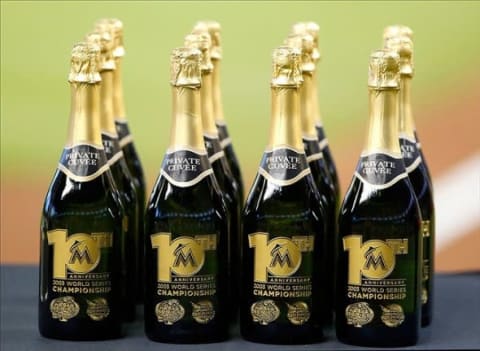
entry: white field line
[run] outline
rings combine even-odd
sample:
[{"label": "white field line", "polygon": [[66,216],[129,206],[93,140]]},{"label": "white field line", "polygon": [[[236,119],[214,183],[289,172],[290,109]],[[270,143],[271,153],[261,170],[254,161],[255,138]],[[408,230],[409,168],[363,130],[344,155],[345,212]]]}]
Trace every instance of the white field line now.
[{"label": "white field line", "polygon": [[433,180],[436,227],[436,251],[441,250],[450,243],[475,230],[475,228],[480,236],[480,152],[476,152],[471,156],[451,168],[445,173]]}]

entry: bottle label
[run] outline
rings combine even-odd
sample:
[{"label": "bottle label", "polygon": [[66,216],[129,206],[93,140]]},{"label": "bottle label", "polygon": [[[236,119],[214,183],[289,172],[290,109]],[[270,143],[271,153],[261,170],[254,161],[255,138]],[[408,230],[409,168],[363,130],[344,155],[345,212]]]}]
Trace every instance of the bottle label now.
[{"label": "bottle label", "polygon": [[65,147],[62,154],[57,168],[64,173],[70,178],[79,182],[87,182],[96,178],[109,169],[104,150],[102,147],[86,144],[79,144],[69,147]]},{"label": "bottle label", "polygon": [[405,272],[405,262],[412,258],[406,257],[409,253],[409,242],[407,238],[379,240],[375,239],[363,242],[362,235],[348,235],[343,238],[343,249],[348,252],[348,270],[347,289],[345,289],[346,300],[350,302],[347,306],[345,312],[347,323],[359,328],[371,322],[377,317],[388,327],[396,327],[402,324],[405,318],[403,305],[415,295],[415,285],[404,276],[399,276],[395,269],[398,268],[398,272]]},{"label": "bottle label", "polygon": [[225,156],[225,154],[221,145],[220,142],[219,138],[216,136],[211,136],[204,134],[204,141],[208,156],[209,163],[212,164],[221,158]]},{"label": "bottle label", "polygon": [[300,153],[294,149],[286,148],[278,148],[271,150],[266,150],[261,161],[260,167],[258,172],[269,181],[278,185],[283,186],[292,185],[307,175],[311,173],[307,161],[305,153]]},{"label": "bottle label", "polygon": [[370,154],[362,154],[361,156],[355,172],[355,176],[364,182],[379,189],[385,189],[390,187],[402,179],[408,176],[405,170],[403,158],[399,155],[397,156],[392,154],[380,153],[372,153]]},{"label": "bottle label", "polygon": [[115,125],[119,140],[119,144],[120,148],[124,148],[127,144],[129,144],[133,142],[133,137],[130,133],[130,132],[127,120],[115,120]]},{"label": "bottle label", "polygon": [[417,142],[413,139],[409,138],[405,136],[401,136],[399,140],[402,154],[404,160],[405,166],[407,173],[411,173],[414,170],[419,166],[421,162],[421,158],[419,150],[417,147]]},{"label": "bottle label", "polygon": [[117,135],[114,135],[106,132],[102,132],[101,135],[104,148],[107,159],[107,163],[111,166],[123,157],[123,152],[121,151]]},{"label": "bottle label", "polygon": [[314,244],[314,235],[303,235],[288,237],[280,236],[269,239],[269,233],[257,232],[248,235],[249,247],[254,250],[253,279],[253,289],[252,294],[256,298],[250,309],[253,321],[262,325],[266,325],[278,319],[284,310],[284,316],[291,324],[300,325],[308,321],[311,313],[312,285],[312,268]]},{"label": "bottle label", "polygon": [[185,317],[189,310],[193,319],[200,324],[208,324],[215,316],[217,285],[216,277],[217,273],[216,253],[217,245],[217,234],[211,234],[188,236],[179,236],[172,240],[172,234],[162,232],[150,235],[152,248],[157,250],[157,294],[162,300],[155,305],[155,313],[159,323],[171,325]]},{"label": "bottle label", "polygon": [[325,134],[323,127],[323,125],[317,124],[316,127],[317,134],[319,146],[322,151],[327,147],[328,147],[328,140]]},{"label": "bottle label", "polygon": [[432,269],[430,261],[430,254],[429,247],[430,249],[431,225],[432,221],[428,220],[421,220],[421,229],[423,240],[423,253],[422,276],[422,289],[421,298],[422,304],[426,304],[429,300],[430,293],[429,289],[431,272]]},{"label": "bottle label", "polygon": [[224,149],[232,143],[231,139],[228,132],[226,124],[222,121],[223,122],[216,121],[216,126],[218,131],[220,143],[223,150]]},{"label": "bottle label", "polygon": [[[104,264],[100,264],[102,259],[111,249],[113,245],[113,234],[104,232],[87,234],[88,233],[79,233],[68,235],[68,231],[64,229],[47,231],[48,244],[53,247],[52,279],[50,285],[53,295],[58,297],[51,300],[50,309],[53,318],[64,322],[77,316],[81,311],[94,321],[104,320],[110,313],[108,297],[112,291],[112,273],[104,270]],[[86,298],[86,304],[83,303]]]},{"label": "bottle label", "polygon": [[312,162],[323,158],[323,154],[319,146],[318,137],[312,138],[304,136],[303,138],[303,142],[305,153],[306,153],[307,161],[309,164]]},{"label": "bottle label", "polygon": [[164,158],[160,174],[166,178],[168,182],[176,186],[183,187],[189,187],[195,185],[203,179],[213,173],[211,166],[206,153],[198,153],[192,150],[182,149],[183,150],[167,151],[167,152]]}]

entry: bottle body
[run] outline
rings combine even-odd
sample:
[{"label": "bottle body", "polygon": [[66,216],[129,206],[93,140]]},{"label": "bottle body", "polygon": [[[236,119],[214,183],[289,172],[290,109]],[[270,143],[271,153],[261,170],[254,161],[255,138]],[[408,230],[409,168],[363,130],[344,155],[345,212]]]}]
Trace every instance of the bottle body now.
[{"label": "bottle body", "polygon": [[[182,343],[200,343],[222,341],[228,337],[228,292],[227,285],[228,263],[228,222],[226,218],[226,208],[206,155],[183,150],[167,154],[162,165],[162,172],[153,189],[147,208],[145,220],[146,224],[145,255],[146,262],[145,331],[149,338],[156,341]],[[189,163],[199,169],[187,171],[169,170],[174,163],[185,165]],[[184,175],[189,173],[195,174],[186,179]]]},{"label": "bottle body", "polygon": [[[321,316],[325,280],[322,279],[322,252],[324,229],[324,214],[320,199],[307,165],[305,154],[281,148],[265,152],[259,173],[255,180],[247,200],[243,214],[242,251],[242,287],[240,323],[242,337],[251,341],[278,344],[302,344],[318,341],[322,339]],[[284,174],[277,174],[279,182],[272,177],[272,168]],[[282,170],[290,166],[289,178]]]},{"label": "bottle body", "polygon": [[[111,174],[108,169],[89,181],[77,181],[66,175],[63,171],[57,170],[48,191],[43,208],[41,225],[40,290],[39,313],[39,332],[46,337],[70,340],[98,340],[122,337],[122,262],[121,252],[124,235],[123,228],[124,214],[117,192],[114,188]],[[101,163],[103,153],[103,164],[107,165],[102,149],[78,146],[65,150],[61,164],[83,160]]]}]

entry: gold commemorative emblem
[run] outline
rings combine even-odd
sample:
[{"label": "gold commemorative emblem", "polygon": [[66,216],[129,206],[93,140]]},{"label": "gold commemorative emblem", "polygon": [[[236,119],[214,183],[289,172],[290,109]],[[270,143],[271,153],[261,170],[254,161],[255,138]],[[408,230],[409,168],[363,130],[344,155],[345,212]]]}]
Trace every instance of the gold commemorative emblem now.
[{"label": "gold commemorative emblem", "polygon": [[347,321],[347,324],[352,325],[355,327],[360,328],[364,325],[368,324],[373,320],[374,316],[374,311],[370,307],[367,302],[360,302],[351,304],[346,307],[345,313]]},{"label": "gold commemorative emblem", "polygon": [[104,298],[96,298],[92,300],[87,300],[88,307],[87,308],[86,312],[89,317],[93,320],[96,321],[100,321],[106,318],[110,313],[110,311],[108,303],[106,299]]},{"label": "gold commemorative emblem", "polygon": [[308,321],[310,317],[310,313],[308,305],[305,302],[299,301],[292,304],[287,304],[288,309],[287,316],[291,323],[295,325],[301,325]]},{"label": "gold commemorative emblem", "polygon": [[215,314],[215,310],[211,301],[205,300],[196,303],[192,302],[191,302],[193,310],[192,312],[192,316],[196,322],[200,323],[201,324],[205,324],[209,322],[214,318]]},{"label": "gold commemorative emblem", "polygon": [[422,304],[426,304],[428,301],[428,292],[426,288],[422,288],[421,299]]},{"label": "gold commemorative emblem", "polygon": [[158,322],[163,323],[167,325],[171,325],[180,320],[184,317],[185,313],[185,309],[184,308],[177,299],[169,299],[171,300],[166,300],[158,303],[155,308],[155,312],[157,317]]},{"label": "gold commemorative emblem", "polygon": [[50,304],[50,310],[52,314],[52,319],[57,319],[62,322],[66,322],[70,319],[78,315],[80,309],[78,304],[73,297],[69,296],[61,297],[52,300]]},{"label": "gold commemorative emblem", "polygon": [[267,325],[275,320],[279,317],[280,313],[279,309],[273,300],[267,299],[269,300],[262,300],[255,303],[251,305],[251,314],[254,322],[257,322],[262,325]]},{"label": "gold commemorative emblem", "polygon": [[405,316],[403,310],[403,309],[400,305],[396,304],[390,304],[386,306],[381,306],[382,312],[382,314],[381,319],[384,324],[389,327],[396,327],[403,323]]}]

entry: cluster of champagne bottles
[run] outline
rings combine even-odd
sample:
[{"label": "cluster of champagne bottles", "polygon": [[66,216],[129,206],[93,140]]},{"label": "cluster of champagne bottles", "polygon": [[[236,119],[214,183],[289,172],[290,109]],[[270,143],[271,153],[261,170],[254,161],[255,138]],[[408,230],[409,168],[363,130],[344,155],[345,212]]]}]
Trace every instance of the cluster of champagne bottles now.
[{"label": "cluster of champagne bottles", "polygon": [[[241,173],[223,115],[220,85],[220,25],[213,21],[198,22],[185,38],[183,46],[171,51],[172,123],[169,147],[144,212],[137,184],[144,185],[136,152],[120,152],[114,121],[115,116],[124,117],[118,58],[124,54],[119,20],[101,20],[86,42],[74,46],[69,80],[72,85],[72,108],[69,138],[45,201],[41,230],[42,238],[40,293],[40,332],[47,337],[71,339],[100,339],[121,336],[121,322],[134,319],[135,293],[143,295],[146,336],[155,341],[185,343],[213,342],[228,339],[229,329],[239,314],[241,335],[248,340],[265,343],[304,344],[323,340],[325,327],[335,323],[338,339],[351,344],[386,346],[414,344],[417,340],[421,317],[423,326],[431,323],[434,214],[430,176],[417,138],[410,104],[410,84],[413,73],[411,30],[403,26],[386,27],[384,35],[385,48],[371,54],[369,70],[370,113],[367,142],[342,205],[336,170],[319,114],[317,75],[319,27],[315,22],[296,23],[282,45],[273,51],[270,138],[245,204]],[[116,124],[121,137],[125,122]],[[134,162],[136,171],[127,167]]]}]

